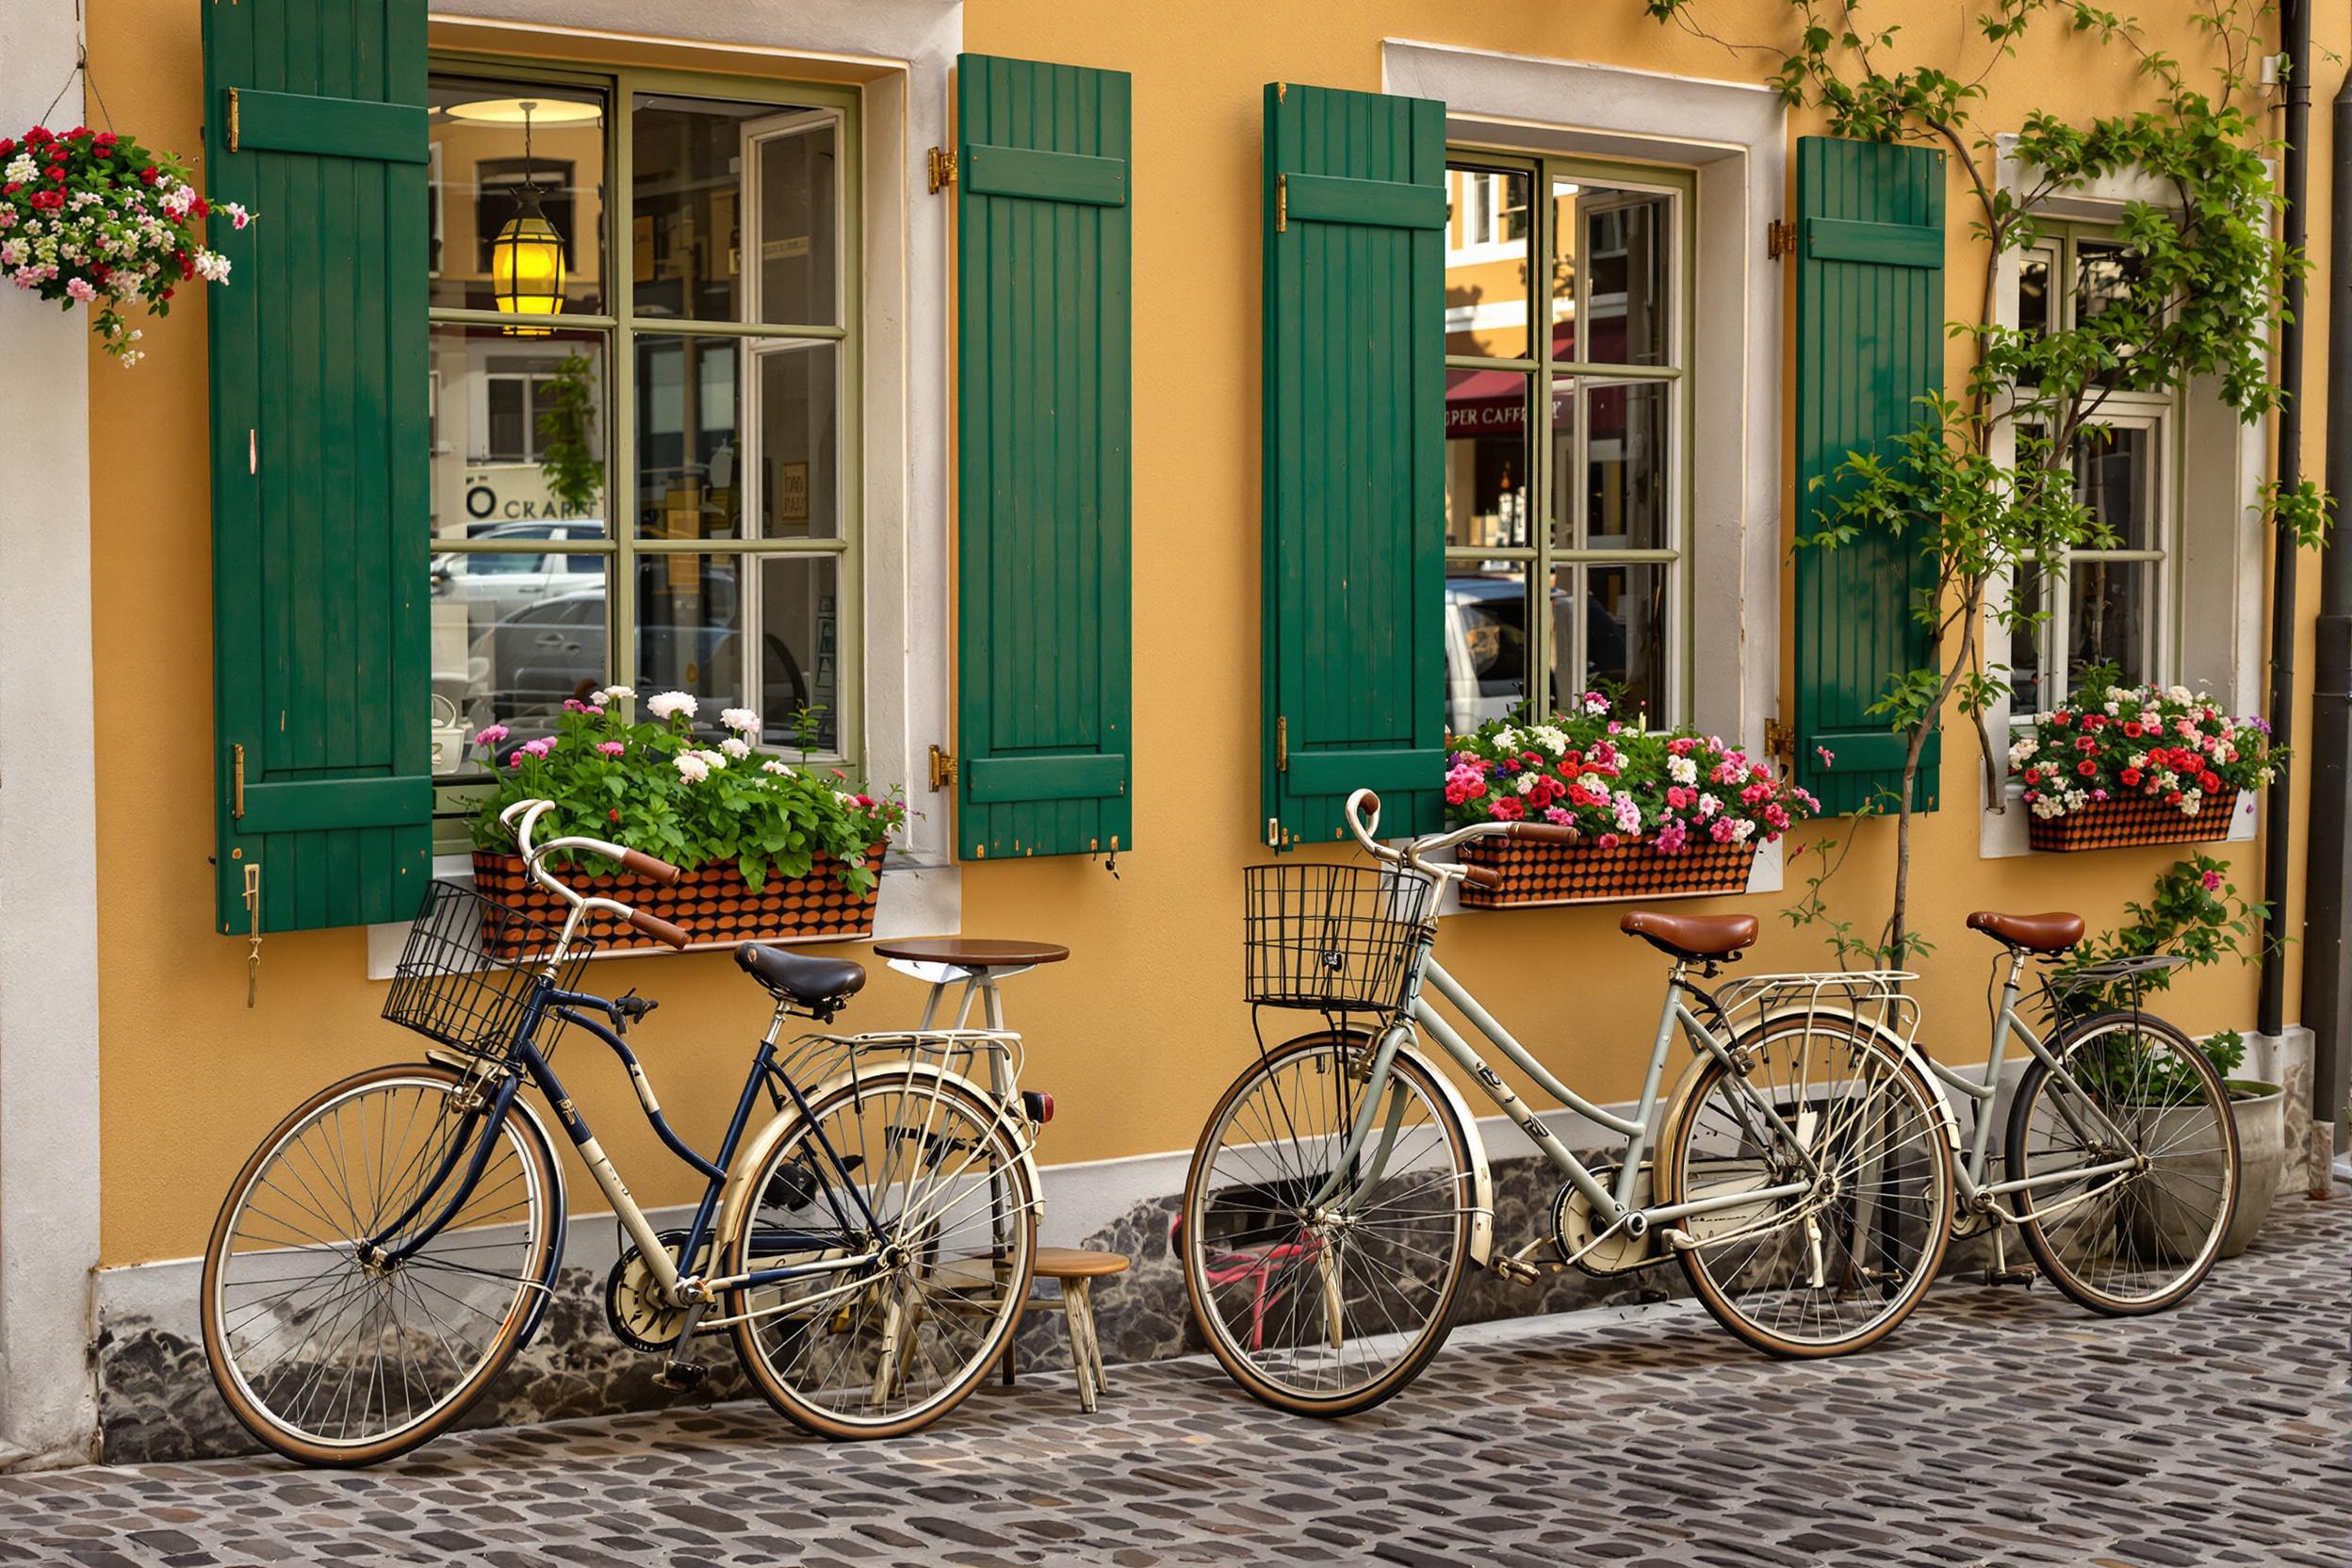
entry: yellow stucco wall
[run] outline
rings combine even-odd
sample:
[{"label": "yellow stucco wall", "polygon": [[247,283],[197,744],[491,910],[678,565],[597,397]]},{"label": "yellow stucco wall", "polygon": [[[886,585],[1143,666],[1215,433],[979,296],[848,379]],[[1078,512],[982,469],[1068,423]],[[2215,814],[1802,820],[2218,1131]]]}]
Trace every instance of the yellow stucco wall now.
[{"label": "yellow stucco wall", "polygon": [[[1068,941],[1074,959],[1009,983],[1008,1001],[1030,1039],[1028,1082],[1054,1091],[1062,1108],[1041,1152],[1054,1164],[1188,1147],[1210,1101],[1251,1052],[1249,1011],[1238,1003],[1238,866],[1256,859],[1260,88],[1274,79],[1377,90],[1382,38],[1410,39],[1752,81],[1756,61],[1643,20],[1634,0],[1327,3],[1305,0],[1203,0],[1175,8],[1028,0],[972,0],[965,9],[967,48],[1134,73],[1135,793],[1138,844],[1113,878],[1084,859],[982,864],[964,873],[964,930]],[[147,327],[148,362],[127,374],[93,354],[92,499],[100,769],[104,1260],[110,1266],[195,1253],[235,1166],[285,1108],[328,1079],[377,1060],[413,1057],[413,1039],[377,1021],[384,987],[364,980],[364,936],[352,929],[270,938],[254,1010],[245,1010],[244,944],[211,935],[211,613],[203,303]],[[1617,907],[1461,917],[1446,927],[1441,954],[1570,1079],[1603,1100],[1635,1091],[1664,964],[1615,930]],[[1988,945],[1959,926],[1969,907],[2073,907],[2108,925],[2173,852],[1980,860],[1971,746],[1950,743],[1942,794],[1963,805],[1922,822],[1914,874],[1917,924],[1944,944],[1925,968],[1928,1032],[1948,1059],[1981,1056]],[[661,996],[664,1010],[634,1037],[680,1126],[711,1141],[767,1009],[723,954],[616,963],[596,975]],[[118,125],[176,150],[199,147],[199,8],[180,0],[93,0],[90,60]],[[1985,122],[2012,125],[2028,106],[2120,110],[2132,103],[2128,72],[2083,45],[2045,41],[2001,73]],[[601,1050],[575,1042],[557,1064],[643,1197],[684,1196]],[[2229,970],[2189,982],[2173,1010],[2192,1028],[2252,1025],[2254,972]],[[1885,910],[1893,829],[1878,825],[1838,879],[1838,911],[1873,924]],[[1981,57],[1948,0],[1905,0],[1909,47],[1946,65]],[[917,988],[882,971],[846,1021],[872,1026],[909,1017]],[[1701,5],[1724,37],[1777,38],[1781,5]],[[1757,966],[1811,966],[1823,951],[1772,920]],[[2312,210],[2327,210],[2327,101],[2342,70],[2321,58]],[[2152,36],[2188,54],[2184,0],[2146,6]],[[2243,889],[2259,885],[2259,845],[2229,846]],[[2324,47],[2352,51],[2339,13],[2324,10]],[[2308,423],[2307,472],[2319,469],[2317,406]],[[2315,287],[2311,330],[2325,341],[2325,290]],[[2315,582],[2305,573],[2305,669]],[[1954,221],[1954,280],[1971,246]],[[1794,893],[1745,904],[1770,916]]]}]

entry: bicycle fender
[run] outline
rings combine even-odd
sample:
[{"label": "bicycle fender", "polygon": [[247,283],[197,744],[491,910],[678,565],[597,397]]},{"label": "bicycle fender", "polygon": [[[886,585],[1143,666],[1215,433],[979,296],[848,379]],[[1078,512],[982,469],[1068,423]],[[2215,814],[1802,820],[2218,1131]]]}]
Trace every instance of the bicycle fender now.
[{"label": "bicycle fender", "polygon": [[[1041,1202],[1043,1187],[1026,1125],[1017,1119],[976,1082],[935,1065],[910,1064],[862,1072],[845,1071],[804,1092],[806,1100],[812,1106],[832,1093],[861,1079],[871,1081],[885,1075],[926,1078],[967,1090],[994,1110],[997,1125],[1004,1129],[1021,1151],[1020,1161]],[[751,1191],[754,1175],[802,1120],[796,1107],[787,1107],[746,1139],[727,1175],[712,1233],[713,1241],[731,1235],[738,1215],[755,1199]]]},{"label": "bicycle fender", "polygon": [[1448,1074],[1439,1070],[1434,1061],[1416,1046],[1409,1043],[1399,1047],[1398,1054],[1412,1057],[1446,1098],[1448,1106],[1464,1133],[1472,1168],[1472,1227],[1469,1248],[1470,1264],[1482,1268],[1489,1266],[1494,1248],[1494,1186],[1490,1164],[1477,1120],[1466,1099]]}]

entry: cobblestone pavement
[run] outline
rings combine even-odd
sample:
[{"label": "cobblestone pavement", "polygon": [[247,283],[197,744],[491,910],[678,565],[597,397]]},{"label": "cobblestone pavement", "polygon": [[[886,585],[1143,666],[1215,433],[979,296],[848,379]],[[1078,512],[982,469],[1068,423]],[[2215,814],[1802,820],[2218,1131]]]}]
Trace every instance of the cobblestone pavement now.
[{"label": "cobblestone pavement", "polygon": [[2042,1285],[2028,1291],[1947,1281],[1888,1347],[1843,1363],[1769,1364],[1738,1347],[1688,1304],[1494,1324],[1461,1332],[1415,1387],[1375,1413],[1342,1423],[1309,1422],[1259,1408],[1200,1361],[1116,1369],[1102,1414],[1080,1416],[1065,1375],[987,1391],[930,1433],[890,1445],[828,1446],[791,1434],[763,1406],[739,1404],[449,1438],[400,1463],[360,1475],[304,1473],[275,1462],[230,1461],[0,1478],[0,1563],[167,1564],[323,1563],[673,1564],[1355,1563],[1544,1565],[2049,1564],[2130,1568],[2219,1562],[2344,1568],[2352,1561],[2352,1392],[2346,1384],[2347,1310],[2352,1308],[2352,1204],[2286,1197],[2251,1254],[2223,1266],[2182,1312],[2127,1323],[2094,1320]]}]

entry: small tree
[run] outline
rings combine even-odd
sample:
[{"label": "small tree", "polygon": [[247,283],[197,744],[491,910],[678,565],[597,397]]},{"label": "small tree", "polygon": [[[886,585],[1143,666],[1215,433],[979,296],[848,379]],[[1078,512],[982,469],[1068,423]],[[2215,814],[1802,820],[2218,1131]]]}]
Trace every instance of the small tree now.
[{"label": "small tree", "polygon": [[[2106,436],[2100,412],[2115,392],[2173,390],[2210,378],[2228,405],[2250,424],[2279,403],[2266,363],[2270,331],[2284,318],[2284,286],[2309,260],[2268,232],[2278,199],[2264,160],[2276,148],[2261,132],[2252,70],[2274,10],[2261,0],[2198,0],[2191,17],[2205,58],[2197,73],[2146,41],[2137,24],[2077,0],[1986,0],[1972,20],[1986,57],[1973,76],[1902,60],[1897,27],[1865,24],[1862,0],[1788,0],[1797,40],[1761,51],[1780,60],[1770,81],[1788,105],[1821,110],[1834,136],[1936,146],[1951,154],[1983,250],[1972,314],[1947,326],[1967,350],[1968,370],[1958,394],[1919,399],[1918,420],[1882,453],[1849,453],[1796,544],[1830,549],[1876,530],[1911,540],[1935,562],[1935,583],[1913,607],[1930,633],[1928,664],[1895,673],[1871,710],[1908,740],[1895,815],[1897,860],[1890,916],[1871,956],[1897,966],[1931,947],[1907,922],[1914,790],[1926,739],[1949,707],[1967,716],[1979,743],[1988,797],[2001,809],[2007,758],[1985,716],[2010,691],[2008,667],[1987,665],[1983,638],[1988,615],[2015,634],[2043,618],[2024,597],[1996,591],[2067,550],[2113,544],[2112,534],[2074,495],[2074,454]],[[2002,256],[2035,245],[2052,200],[2135,173],[2162,196],[2123,204],[2116,234],[2125,251],[2122,275],[2093,313],[2032,333],[1997,322],[1995,291]],[[2149,94],[2145,109],[2077,122],[2036,109],[2007,138],[1978,124],[1989,80],[2038,26],[2080,45],[2125,52]],[[2308,481],[2290,494],[2263,487],[2265,515],[2308,543],[2325,530],[2327,505]],[[1643,0],[1650,15],[1700,35],[1699,0]]]}]

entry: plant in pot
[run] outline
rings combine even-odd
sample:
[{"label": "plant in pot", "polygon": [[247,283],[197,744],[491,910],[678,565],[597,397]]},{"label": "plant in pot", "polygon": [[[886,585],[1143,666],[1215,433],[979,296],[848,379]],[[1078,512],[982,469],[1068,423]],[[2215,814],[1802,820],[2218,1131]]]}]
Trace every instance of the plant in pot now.
[{"label": "plant in pot", "polygon": [[2268,727],[2259,717],[2230,717],[2209,694],[2179,687],[2118,686],[2113,665],[2085,671],[2070,702],[2038,716],[2010,749],[2010,766],[2024,784],[2023,800],[2031,811],[2030,841],[2036,851],[2066,852],[2125,845],[2216,841],[2226,836],[2239,792],[2266,787],[2287,752],[2270,745]]},{"label": "plant in pot", "polygon": [[[590,835],[670,860],[688,874],[674,887],[664,889],[594,861],[576,867],[573,886],[634,905],[684,928],[698,944],[847,937],[870,933],[887,838],[906,820],[904,798],[858,792],[841,770],[790,762],[754,748],[762,722],[751,710],[726,709],[715,744],[694,727],[698,702],[687,693],[667,693],[648,700],[645,721],[625,716],[635,694],[614,686],[565,703],[551,734],[507,749],[497,790],[483,802],[473,825],[477,885],[485,894],[544,919],[562,920],[561,903],[529,878],[497,815],[519,798],[545,798],[556,803],[541,836]],[[510,735],[504,726],[490,726],[473,739],[494,760]],[[619,927],[603,941],[608,948],[650,946],[653,939]]]},{"label": "plant in pot", "polygon": [[1578,837],[1569,844],[1539,844],[1514,840],[1473,840],[1462,845],[1463,860],[1498,869],[1506,878],[1499,888],[1462,887],[1464,906],[1496,907],[1744,890],[1756,849],[1818,810],[1816,799],[1723,741],[1687,728],[1656,733],[1601,692],[1591,692],[1572,710],[1537,721],[1527,711],[1450,739],[1446,788],[1447,823],[1533,820],[1569,826]]},{"label": "plant in pot", "polygon": [[[2050,995],[2055,1011],[2068,1017],[2135,1007],[2149,991],[2167,990],[2176,972],[2234,957],[2245,963],[2259,956],[2259,938],[2268,906],[2244,900],[2229,878],[2229,865],[2200,854],[2177,862],[2157,878],[2148,904],[2127,903],[2128,924],[2082,942],[2052,974]],[[2282,1181],[2287,1152],[2284,1089],[2279,1085],[2232,1076],[2245,1060],[2245,1040],[2236,1031],[2223,1031],[2198,1041],[2199,1049],[2224,1078],[2238,1135],[2240,1166],[2236,1208],[2220,1252],[2225,1258],[2243,1252],[2264,1221]],[[2170,1060],[2167,1051],[2118,1035],[2104,1059],[2086,1063],[2094,1089],[2152,1115],[2151,1140],[2163,1142],[2167,1108],[2192,1099],[2186,1070]],[[2171,966],[2136,969],[2119,978],[2097,978],[2099,967],[2162,956],[2176,960]],[[2164,1204],[2152,1203],[2143,1208],[2142,1222],[2161,1230]]]}]

